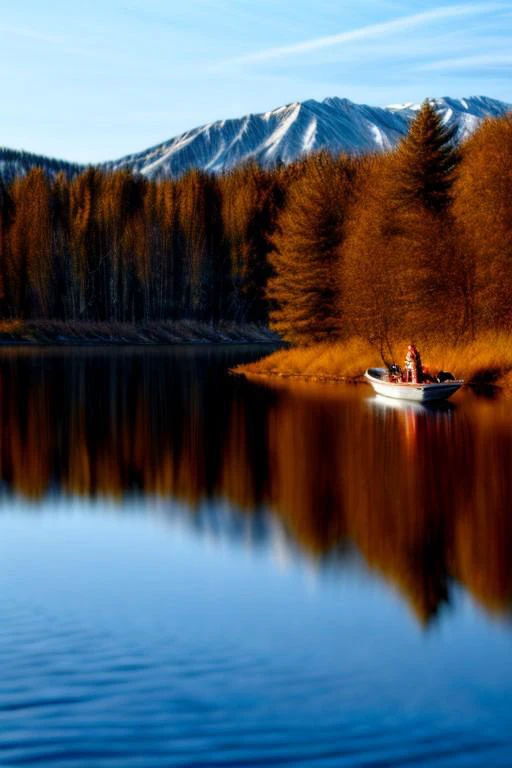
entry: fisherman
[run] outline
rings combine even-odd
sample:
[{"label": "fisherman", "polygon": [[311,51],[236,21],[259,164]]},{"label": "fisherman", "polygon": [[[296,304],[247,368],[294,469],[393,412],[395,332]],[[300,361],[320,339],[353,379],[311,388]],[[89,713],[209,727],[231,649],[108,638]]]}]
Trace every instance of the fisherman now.
[{"label": "fisherman", "polygon": [[408,347],[405,359],[406,381],[408,382],[417,383],[422,381],[422,376],[423,372],[420,354],[415,345],[411,343]]}]

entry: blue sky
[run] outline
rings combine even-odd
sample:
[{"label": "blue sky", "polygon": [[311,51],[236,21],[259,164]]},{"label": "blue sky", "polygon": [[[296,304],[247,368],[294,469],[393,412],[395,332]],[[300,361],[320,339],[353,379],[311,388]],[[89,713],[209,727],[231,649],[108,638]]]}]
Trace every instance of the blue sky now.
[{"label": "blue sky", "polygon": [[90,0],[86,3],[63,0],[0,0],[0,70],[2,74],[2,95],[0,107],[0,144],[84,162],[111,159],[142,149],[207,121],[267,110],[292,101],[336,95],[376,105],[423,99],[427,96],[455,96],[486,95],[512,102],[512,2],[465,2],[377,0],[163,0]]}]

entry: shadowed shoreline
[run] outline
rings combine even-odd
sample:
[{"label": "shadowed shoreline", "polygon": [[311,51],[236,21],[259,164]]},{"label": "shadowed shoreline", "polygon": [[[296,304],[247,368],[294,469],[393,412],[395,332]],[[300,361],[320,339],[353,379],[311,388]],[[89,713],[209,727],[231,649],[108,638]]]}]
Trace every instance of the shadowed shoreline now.
[{"label": "shadowed shoreline", "polygon": [[211,343],[215,344],[236,343],[280,344],[279,337],[267,328],[254,324],[239,324],[224,322],[213,324],[191,320],[151,322],[136,324],[130,323],[77,321],[73,322],[44,320],[24,321],[13,320],[0,322],[0,346],[29,345],[157,345],[191,343],[189,344]]}]

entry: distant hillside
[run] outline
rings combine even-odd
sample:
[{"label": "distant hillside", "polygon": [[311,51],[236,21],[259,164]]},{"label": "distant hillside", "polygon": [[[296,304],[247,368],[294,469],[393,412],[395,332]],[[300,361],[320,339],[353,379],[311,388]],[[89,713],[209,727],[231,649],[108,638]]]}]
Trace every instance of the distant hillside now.
[{"label": "distant hillside", "polygon": [[8,183],[17,176],[25,174],[33,167],[43,167],[50,175],[54,176],[63,171],[70,178],[83,170],[84,166],[79,164],[51,158],[23,151],[14,150],[0,147],[0,176],[4,181]]}]

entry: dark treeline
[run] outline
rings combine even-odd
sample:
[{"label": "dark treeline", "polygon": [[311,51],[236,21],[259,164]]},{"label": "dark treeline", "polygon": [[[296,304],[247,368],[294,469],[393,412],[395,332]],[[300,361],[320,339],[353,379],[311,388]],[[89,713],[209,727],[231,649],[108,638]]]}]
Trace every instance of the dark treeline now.
[{"label": "dark treeline", "polygon": [[268,305],[265,294],[270,267],[268,257],[278,212],[284,201],[285,178],[291,171],[265,172],[252,165],[219,178],[196,170],[179,179],[152,182],[126,171],[107,173],[91,168],[70,180],[62,173],[53,180],[39,167],[5,185],[0,185],[0,311],[3,317],[24,319],[101,320],[132,322],[189,318],[211,322],[224,321],[268,323]]},{"label": "dark treeline", "polygon": [[512,330],[512,117],[489,120],[460,148],[427,102],[399,147],[391,153],[360,158],[335,157],[323,152],[284,168],[264,171],[254,164],[218,177],[194,170],[178,180],[149,181],[125,171],[106,173],[91,168],[69,180],[63,173],[52,179],[38,168],[0,188],[0,313],[7,318],[137,322],[189,318],[205,322],[268,323],[291,342],[306,343],[358,335],[377,345],[384,355],[396,338],[441,334],[452,341],[489,328]]}]

